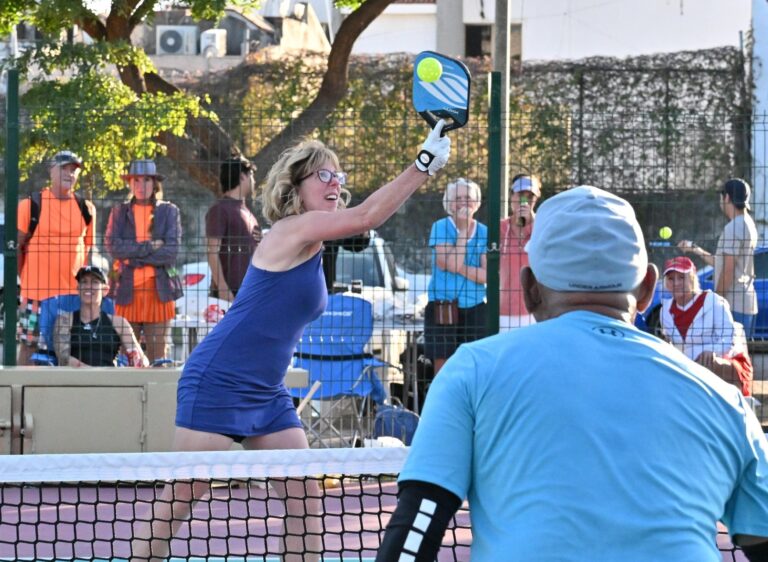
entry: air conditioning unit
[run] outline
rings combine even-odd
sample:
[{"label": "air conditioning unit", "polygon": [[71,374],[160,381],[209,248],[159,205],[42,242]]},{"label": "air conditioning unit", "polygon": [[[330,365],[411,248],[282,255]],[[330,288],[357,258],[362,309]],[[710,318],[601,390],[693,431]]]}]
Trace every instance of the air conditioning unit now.
[{"label": "air conditioning unit", "polygon": [[200,53],[207,57],[220,57],[226,55],[227,39],[227,29],[209,29],[201,33],[200,40]]},{"label": "air conditioning unit", "polygon": [[158,25],[156,28],[156,53],[159,55],[193,55],[197,54],[197,45],[198,29],[196,26],[178,25]]}]

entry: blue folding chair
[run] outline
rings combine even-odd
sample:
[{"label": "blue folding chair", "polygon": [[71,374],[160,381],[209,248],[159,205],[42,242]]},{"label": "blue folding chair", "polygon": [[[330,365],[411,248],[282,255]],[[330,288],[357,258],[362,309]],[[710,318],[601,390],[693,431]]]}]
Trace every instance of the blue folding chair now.
[{"label": "blue folding chair", "polygon": [[[361,298],[344,294],[329,295],[326,311],[317,319],[307,326],[294,354],[294,366],[305,369],[309,372],[310,387],[291,389],[294,398],[301,399],[314,389],[310,406],[302,411],[302,419],[308,431],[310,441],[322,447],[337,445],[350,447],[359,445],[370,432],[374,404],[382,404],[387,395],[376,370],[391,366],[364,351],[373,334],[373,315],[371,303]],[[315,383],[320,383],[319,389]]]},{"label": "blue folding chair", "polygon": [[[54,327],[57,315],[61,312],[73,312],[80,309],[80,296],[76,293],[51,297],[42,301],[39,314],[40,338],[38,345],[38,351],[32,355],[32,360],[35,365],[46,366],[58,366],[58,361],[55,354],[54,337]],[[115,311],[114,301],[110,298],[104,298],[101,307],[102,312],[114,315]]]}]

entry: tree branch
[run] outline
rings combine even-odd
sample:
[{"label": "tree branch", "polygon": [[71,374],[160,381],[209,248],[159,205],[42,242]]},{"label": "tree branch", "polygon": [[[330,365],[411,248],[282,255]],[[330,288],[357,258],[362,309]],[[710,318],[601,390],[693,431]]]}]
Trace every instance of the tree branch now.
[{"label": "tree branch", "polygon": [[255,180],[257,184],[265,179],[271,166],[283,151],[299,138],[305,136],[320,126],[334,109],[347,92],[349,59],[353,45],[363,31],[391,4],[393,0],[367,0],[343,21],[334,40],[321,86],[316,97],[305,110],[252,158],[256,165]]},{"label": "tree branch", "polygon": [[91,10],[83,7],[82,16],[73,22],[82,29],[92,38],[97,41],[104,39],[106,32],[106,27]]},{"label": "tree branch", "polygon": [[[215,194],[219,194],[219,169],[220,163],[239,150],[227,132],[217,123],[208,118],[200,117],[198,118],[189,118],[186,127],[186,136],[182,138],[167,134],[161,135],[160,142],[167,147],[169,156],[198,182]],[[144,75],[147,91],[151,93],[161,92],[169,95],[182,91],[155,73],[149,73]]]},{"label": "tree branch", "polygon": [[[253,159],[257,166],[256,181],[261,182],[266,176],[270,167],[281,153],[298,138],[305,136],[320,126],[344,96],[347,88],[349,59],[353,45],[362,32],[391,4],[393,0],[366,0],[342,22],[328,58],[327,66],[318,94],[310,104],[294,121],[267,144]],[[218,123],[206,118],[190,118],[187,124],[185,137],[181,138],[166,133],[160,136],[160,142],[166,146],[170,157],[200,183],[216,194],[219,190],[218,169],[220,162],[239,150],[229,135]],[[129,40],[134,27],[150,13],[157,0],[113,0],[106,26],[101,25],[100,35],[93,37],[108,41]],[[178,88],[155,73],[141,74],[137,67],[131,65],[119,69],[121,80],[138,94],[162,92],[168,94],[179,92]],[[97,26],[92,22],[95,32],[99,31]]]},{"label": "tree branch", "polygon": [[130,17],[129,22],[132,29],[141,22],[154,11],[154,8],[158,0],[143,0]]}]

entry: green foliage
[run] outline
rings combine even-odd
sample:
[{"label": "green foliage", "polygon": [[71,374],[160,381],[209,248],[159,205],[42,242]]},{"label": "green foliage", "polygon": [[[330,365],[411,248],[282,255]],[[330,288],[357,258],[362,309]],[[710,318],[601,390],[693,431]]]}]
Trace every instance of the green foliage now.
[{"label": "green foliage", "polygon": [[76,73],[88,73],[94,71],[108,71],[112,64],[119,67],[136,66],[141,73],[152,72],[156,70],[150,59],[143,50],[135,47],[126,41],[100,42],[89,45],[80,43],[70,44],[46,41],[36,48],[26,51],[16,59],[8,59],[0,64],[0,68],[15,68],[19,70],[21,78],[36,83],[45,82],[59,71],[66,70]]},{"label": "green foliage", "polygon": [[94,17],[85,3],[77,0],[3,0],[0,4],[0,35],[9,33],[13,26],[23,21],[34,24],[41,31],[52,34],[72,27],[73,22]]},{"label": "green foliage", "polygon": [[[88,0],[1,0],[0,5],[0,36],[9,33],[13,26],[23,21],[33,24],[43,32],[53,34],[71,28],[74,23],[94,18],[95,14],[91,11]],[[150,19],[155,9],[174,7],[189,7],[193,17],[199,20],[205,19],[215,21],[221,18],[226,7],[233,7],[243,9],[258,9],[262,0],[189,0],[185,2],[165,2],[161,0],[146,0],[137,4],[145,13],[143,20]],[[111,15],[118,15],[126,18],[131,16],[125,3],[119,0],[112,0]],[[335,0],[335,6],[356,9],[365,0]]]},{"label": "green foliage", "polygon": [[[739,51],[729,48],[628,59],[593,59],[577,62],[526,65],[511,77],[509,147],[510,176],[522,172],[541,174],[545,191],[551,192],[576,183],[592,183],[616,190],[706,189],[728,174],[738,173],[737,164],[748,159],[737,141],[749,113],[749,100]],[[377,57],[353,57],[350,63],[348,93],[328,120],[314,134],[337,150],[357,193],[370,191],[391,177],[393,167],[407,164],[424,136],[425,126],[411,106],[412,57],[394,55]],[[226,74],[220,86],[205,84],[224,111],[241,110],[234,126],[246,154],[254,154],[311,102],[319,88],[323,67],[305,59],[289,58],[259,63]],[[487,171],[487,60],[467,60],[473,75],[471,117],[468,126],[451,133],[455,146],[447,175],[468,175],[484,184]]]},{"label": "green foliage", "polygon": [[133,158],[152,157],[165,151],[164,146],[157,141],[160,132],[183,136],[187,118],[203,115],[199,99],[182,93],[137,95],[115,77],[95,71],[78,74],[68,81],[48,81],[35,85],[22,98],[22,106],[26,113],[25,126],[22,131],[22,143],[20,159],[22,179],[34,165],[62,148],[74,150],[84,158],[83,174],[98,174],[103,180],[103,188],[110,190],[122,189],[123,183],[119,178],[126,163]]},{"label": "green foliage", "polygon": [[[532,169],[551,174],[554,165],[568,174],[559,176],[555,187],[577,183],[591,183],[615,190],[646,190],[709,189],[725,176],[749,174],[741,166],[749,159],[737,141],[750,113],[749,86],[740,51],[734,47],[623,59],[595,58],[582,61],[525,65],[513,81],[514,96],[531,109],[531,123],[538,123],[538,140],[562,138],[552,146],[557,163],[534,157]],[[555,113],[560,113],[561,133],[539,127],[546,122],[552,125]],[[546,117],[540,110],[550,107],[553,113]]]},{"label": "green foliage", "polygon": [[11,31],[13,27],[23,20],[36,5],[35,0],[4,0],[0,5],[0,36],[7,34]]},{"label": "green foliage", "polygon": [[[393,167],[402,168],[411,162],[428,131],[427,124],[413,111],[411,85],[412,62],[410,57],[400,55],[384,57],[356,57],[351,61],[348,93],[332,113],[312,135],[334,148],[348,172],[355,195],[364,195],[391,179]],[[317,95],[324,70],[321,60],[314,60],[303,57],[285,58],[278,61],[269,61],[235,69],[216,84],[206,83],[205,90],[211,93],[213,102],[222,114],[232,115],[235,109],[238,117],[224,127],[237,139],[245,154],[255,154],[296,117]],[[451,134],[455,140],[459,157],[448,165],[452,174],[486,177],[484,167],[487,139],[485,109],[485,88],[481,85],[473,91],[471,125]]]}]

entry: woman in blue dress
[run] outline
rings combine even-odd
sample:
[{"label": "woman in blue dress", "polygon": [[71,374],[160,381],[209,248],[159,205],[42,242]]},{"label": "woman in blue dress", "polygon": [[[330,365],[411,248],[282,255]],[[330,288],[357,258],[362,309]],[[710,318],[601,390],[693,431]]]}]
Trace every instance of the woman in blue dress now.
[{"label": "woman in blue dress", "polygon": [[[323,241],[349,237],[380,226],[430,177],[447,163],[451,141],[441,135],[444,124],[441,120],[428,136],[414,164],[355,207],[347,208],[346,174],[341,171],[337,156],[319,141],[304,141],[284,152],[269,173],[262,195],[263,213],[272,226],[259,245],[231,309],[190,355],[178,383],[175,451],[227,451],[236,440],[246,449],[308,449],[308,441],[283,380],[294,350],[307,324],[320,315],[326,306],[327,293],[321,258]],[[282,547],[285,561],[319,560],[322,542],[321,497],[316,481],[288,480],[275,491],[283,497],[296,498],[286,501],[286,532]],[[194,500],[209,491],[206,482],[178,483],[166,486],[159,501],[153,507],[153,520],[135,524],[132,560],[143,560],[167,557],[170,538],[188,516]]]}]

